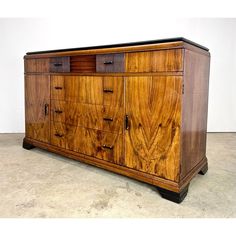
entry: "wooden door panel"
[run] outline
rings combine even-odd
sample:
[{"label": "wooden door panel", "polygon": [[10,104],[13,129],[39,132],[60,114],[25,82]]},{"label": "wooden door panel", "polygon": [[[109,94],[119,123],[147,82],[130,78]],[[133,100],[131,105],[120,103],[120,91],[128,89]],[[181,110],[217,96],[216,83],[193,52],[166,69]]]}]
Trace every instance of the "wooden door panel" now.
[{"label": "wooden door panel", "polygon": [[25,108],[26,132],[26,137],[34,139],[40,141],[45,142],[49,142],[50,136],[50,120],[49,116],[50,102],[50,77],[42,75],[26,75],[25,78],[25,102],[26,110]]},{"label": "wooden door panel", "polygon": [[129,167],[162,177],[170,180],[177,181],[179,177],[180,139],[180,117],[182,81],[181,77],[175,76],[146,76],[142,77],[126,77],[126,114],[128,115],[130,128],[126,130],[125,139],[125,150],[126,154],[125,165]]}]

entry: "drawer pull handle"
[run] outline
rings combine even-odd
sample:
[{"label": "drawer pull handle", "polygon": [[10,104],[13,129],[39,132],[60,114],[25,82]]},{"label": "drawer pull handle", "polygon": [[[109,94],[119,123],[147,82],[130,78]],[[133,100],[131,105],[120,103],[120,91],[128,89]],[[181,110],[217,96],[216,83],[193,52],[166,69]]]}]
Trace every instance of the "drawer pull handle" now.
[{"label": "drawer pull handle", "polygon": [[60,90],[62,90],[62,87],[56,86],[55,89]]},{"label": "drawer pull handle", "polygon": [[62,63],[54,63],[53,65],[56,67],[62,66]]},{"label": "drawer pull handle", "polygon": [[103,118],[104,121],[113,121],[113,118],[112,117],[108,118],[110,117],[105,118],[107,117]]},{"label": "drawer pull handle", "polygon": [[60,138],[64,136],[63,134],[56,133],[55,135],[56,137],[60,137]]},{"label": "drawer pull handle", "polygon": [[102,145],[103,148],[111,150],[113,149],[113,146],[109,146],[104,144],[105,145]]},{"label": "drawer pull handle", "polygon": [[108,93],[113,93],[113,89],[103,89],[103,92]]},{"label": "drawer pull handle", "polygon": [[113,61],[104,61],[104,63],[103,61],[104,65],[108,65],[113,64]]},{"label": "drawer pull handle", "polygon": [[49,114],[48,113],[49,104],[45,104],[44,107],[44,112],[45,116]]},{"label": "drawer pull handle", "polygon": [[55,110],[55,114],[56,113],[60,114],[64,112],[60,110]]}]

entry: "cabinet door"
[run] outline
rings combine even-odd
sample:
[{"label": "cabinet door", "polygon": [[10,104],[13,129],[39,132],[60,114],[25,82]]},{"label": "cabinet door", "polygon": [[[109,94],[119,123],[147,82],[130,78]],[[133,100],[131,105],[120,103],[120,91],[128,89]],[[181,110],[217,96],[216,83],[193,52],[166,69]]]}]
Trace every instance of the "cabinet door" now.
[{"label": "cabinet door", "polygon": [[135,77],[125,77],[125,89],[126,93],[125,98],[125,107],[128,118],[125,134],[125,165],[131,168],[146,172],[170,180],[177,181],[179,176],[180,140],[180,118],[181,110],[182,78],[177,76],[139,76]]},{"label": "cabinet door", "polygon": [[29,75],[25,77],[25,105],[26,127],[26,137],[30,138],[44,142],[49,142],[50,134],[50,120],[49,116],[50,114],[49,110],[50,98],[50,77],[43,75]]}]

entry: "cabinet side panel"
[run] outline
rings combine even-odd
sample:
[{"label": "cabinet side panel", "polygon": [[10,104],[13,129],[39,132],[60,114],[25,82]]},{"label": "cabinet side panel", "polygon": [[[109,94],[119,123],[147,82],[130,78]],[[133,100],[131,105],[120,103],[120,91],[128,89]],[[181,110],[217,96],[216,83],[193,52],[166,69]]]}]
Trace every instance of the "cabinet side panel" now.
[{"label": "cabinet side panel", "polygon": [[183,179],[206,155],[206,139],[207,123],[208,101],[209,73],[210,55],[199,54],[199,53],[188,50],[185,50],[184,67],[184,91],[182,105],[182,123],[181,136],[182,146],[181,173],[180,178]]}]

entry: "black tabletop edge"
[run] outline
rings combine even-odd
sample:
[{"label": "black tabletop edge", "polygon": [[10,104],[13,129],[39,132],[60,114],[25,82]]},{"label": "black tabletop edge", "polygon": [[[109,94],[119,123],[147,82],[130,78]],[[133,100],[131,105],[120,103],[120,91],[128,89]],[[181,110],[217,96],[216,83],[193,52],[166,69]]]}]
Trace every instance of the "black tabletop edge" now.
[{"label": "black tabletop edge", "polygon": [[119,47],[134,46],[150,44],[165,43],[173,42],[178,41],[182,41],[197,47],[207,51],[209,51],[209,49],[201,45],[194,42],[183,37],[177,37],[175,38],[171,38],[154,40],[142,41],[125,43],[106,45],[92,46],[76,48],[61,49],[53,50],[39,51],[31,52],[27,52],[26,55],[38,54],[51,53],[61,52],[70,51],[77,51],[82,50],[99,49],[108,48]]}]

